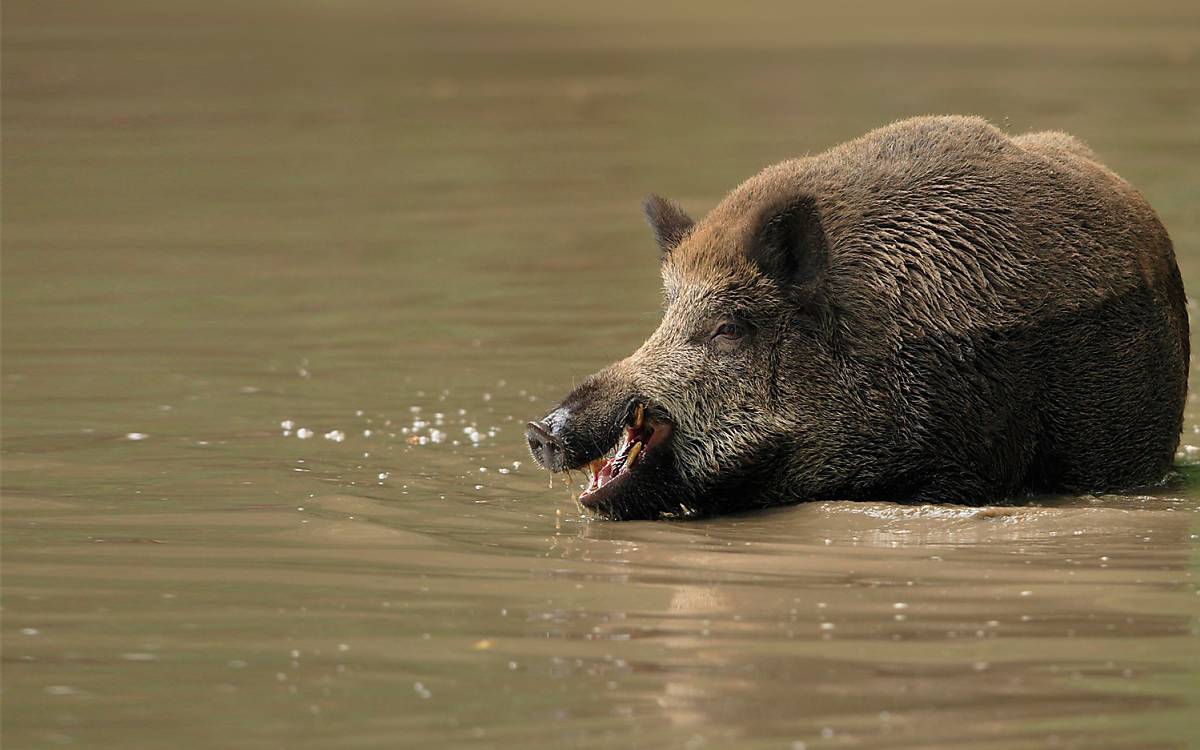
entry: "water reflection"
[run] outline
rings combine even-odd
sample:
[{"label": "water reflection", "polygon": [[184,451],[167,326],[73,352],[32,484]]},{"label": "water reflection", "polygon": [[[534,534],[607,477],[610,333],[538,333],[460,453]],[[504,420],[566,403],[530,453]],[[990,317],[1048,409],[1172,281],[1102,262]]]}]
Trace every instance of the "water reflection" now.
[{"label": "water reflection", "polygon": [[719,742],[785,733],[814,742],[835,738],[873,746],[893,741],[892,733],[953,745],[1004,735],[1013,725],[1057,721],[1062,741],[1096,741],[1088,719],[1097,712],[1114,714],[1183,707],[1187,701],[1166,691],[1131,695],[1120,687],[1133,679],[1169,684],[1177,666],[1148,664],[1120,643],[1195,637],[1195,611],[1180,605],[1178,594],[1189,591],[1189,514],[1167,509],[1134,511],[1100,506],[1101,498],[1087,507],[964,508],[850,503],[814,504],[731,520],[676,524],[591,524],[580,529],[576,548],[555,543],[565,558],[624,566],[607,581],[662,590],[659,600],[620,608],[620,616],[573,634],[580,638],[651,642],[661,649],[650,663],[631,662],[632,671],[658,683],[652,702],[661,716]]}]

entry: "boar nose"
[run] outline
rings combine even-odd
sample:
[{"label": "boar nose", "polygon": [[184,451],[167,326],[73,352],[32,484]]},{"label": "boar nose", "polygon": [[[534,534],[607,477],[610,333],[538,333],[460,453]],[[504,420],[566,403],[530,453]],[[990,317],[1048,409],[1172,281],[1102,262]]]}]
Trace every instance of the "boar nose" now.
[{"label": "boar nose", "polygon": [[528,428],[526,435],[532,454],[539,460],[546,469],[553,471],[561,470],[564,452],[564,447],[562,441],[552,433],[550,429],[544,422],[534,421],[527,424]]}]

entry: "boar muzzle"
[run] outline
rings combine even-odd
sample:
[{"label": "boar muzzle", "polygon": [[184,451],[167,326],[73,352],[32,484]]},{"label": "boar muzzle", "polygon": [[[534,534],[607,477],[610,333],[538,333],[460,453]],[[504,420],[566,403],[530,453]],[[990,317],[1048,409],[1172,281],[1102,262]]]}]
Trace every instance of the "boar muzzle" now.
[{"label": "boar muzzle", "polygon": [[663,407],[639,392],[626,379],[617,377],[609,369],[589,378],[543,418],[527,423],[526,438],[532,455],[538,464],[553,472],[581,470],[587,480],[579,496],[580,505],[599,516],[614,519],[651,518],[681,510],[678,498],[680,482],[670,444],[674,429],[673,421]]},{"label": "boar muzzle", "polygon": [[526,438],[533,458],[548,471],[557,472],[579,468],[600,455],[616,441],[621,428],[623,414],[634,395],[630,384],[607,369],[588,378],[571,392],[553,409],[540,419],[527,423]]}]

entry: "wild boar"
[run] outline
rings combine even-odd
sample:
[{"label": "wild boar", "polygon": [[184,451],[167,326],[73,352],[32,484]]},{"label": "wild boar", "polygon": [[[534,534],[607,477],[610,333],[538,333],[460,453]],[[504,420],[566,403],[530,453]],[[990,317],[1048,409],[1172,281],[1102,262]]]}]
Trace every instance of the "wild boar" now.
[{"label": "wild boar", "polygon": [[585,468],[590,479],[580,502],[601,517],[629,519],[701,515],[824,498],[983,504],[1026,493],[1096,493],[1161,482],[1169,472],[1179,437],[1188,375],[1189,339],[1184,290],[1168,234],[1145,199],[1074,137],[1053,131],[1010,137],[978,117],[939,116],[902,120],[820,154],[771,166],[739,186],[698,223],[672,202],[652,195],[643,206],[659,247],[666,306],[660,325],[635,353],[587,378],[525,434],[534,459],[553,472]]}]

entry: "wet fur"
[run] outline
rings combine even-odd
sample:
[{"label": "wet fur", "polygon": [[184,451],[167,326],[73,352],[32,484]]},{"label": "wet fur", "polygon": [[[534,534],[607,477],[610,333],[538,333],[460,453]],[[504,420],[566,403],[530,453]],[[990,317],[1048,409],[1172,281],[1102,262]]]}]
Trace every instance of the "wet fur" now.
[{"label": "wet fur", "polygon": [[[567,449],[558,468],[578,466],[612,446],[619,430],[620,412],[633,396],[659,404],[676,424],[671,451],[629,497],[601,512],[616,519],[719,512],[811,499],[846,498],[984,503],[1030,491],[1093,492],[1156,483],[1168,473],[1179,438],[1189,357],[1185,298],[1170,240],[1146,200],[1069,134],[1037,133],[1011,138],[977,117],[924,117],[892,124],[819,155],[774,165],[739,186],[698,224],[671,202],[652,196],[645,209],[660,246],[667,307],[661,325],[634,354],[589,378],[555,411]],[[754,324],[753,337],[738,351],[718,352],[707,338],[713,320],[733,312]]]}]

